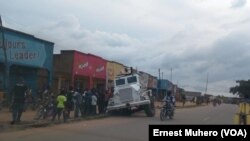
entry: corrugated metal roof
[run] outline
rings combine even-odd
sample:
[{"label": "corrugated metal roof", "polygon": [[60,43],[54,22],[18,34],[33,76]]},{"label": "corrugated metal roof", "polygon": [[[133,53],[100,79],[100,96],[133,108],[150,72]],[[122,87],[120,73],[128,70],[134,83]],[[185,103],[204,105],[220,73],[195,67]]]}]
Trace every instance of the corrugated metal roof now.
[{"label": "corrugated metal roof", "polygon": [[38,38],[33,35],[23,32],[12,29],[11,28],[3,27],[5,31],[16,32],[14,33],[20,34],[31,37],[35,39],[40,41],[45,42],[52,44],[55,44],[53,42]]},{"label": "corrugated metal roof", "polygon": [[192,96],[196,97],[197,96],[201,96],[201,92],[197,92],[187,91],[182,92],[187,96]]}]

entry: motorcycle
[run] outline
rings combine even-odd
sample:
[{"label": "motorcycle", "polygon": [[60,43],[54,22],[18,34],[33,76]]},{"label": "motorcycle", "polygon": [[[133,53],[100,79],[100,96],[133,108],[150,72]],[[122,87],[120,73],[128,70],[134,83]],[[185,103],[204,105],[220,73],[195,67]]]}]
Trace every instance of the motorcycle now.
[{"label": "motorcycle", "polygon": [[167,119],[169,116],[169,119],[173,119],[174,113],[174,106],[170,104],[172,103],[169,102],[163,102],[165,103],[160,112],[160,117],[161,121],[163,121]]},{"label": "motorcycle", "polygon": [[51,101],[49,101],[46,103],[40,104],[39,108],[35,116],[35,120],[45,119],[52,116],[54,112],[55,108],[55,104]]}]

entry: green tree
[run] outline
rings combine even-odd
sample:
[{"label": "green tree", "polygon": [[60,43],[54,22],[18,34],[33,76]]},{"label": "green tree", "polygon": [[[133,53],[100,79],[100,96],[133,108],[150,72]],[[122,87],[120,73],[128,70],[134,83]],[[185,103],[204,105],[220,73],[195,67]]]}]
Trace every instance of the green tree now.
[{"label": "green tree", "polygon": [[236,94],[238,95],[242,98],[250,98],[250,79],[248,80],[237,80],[236,83],[239,84],[234,87],[231,87],[230,89],[230,93]]}]

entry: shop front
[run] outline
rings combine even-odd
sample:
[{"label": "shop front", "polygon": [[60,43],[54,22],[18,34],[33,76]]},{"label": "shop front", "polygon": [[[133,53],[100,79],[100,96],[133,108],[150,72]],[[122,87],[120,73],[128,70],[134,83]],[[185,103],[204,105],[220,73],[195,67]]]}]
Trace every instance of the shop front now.
[{"label": "shop front", "polygon": [[106,69],[107,73],[107,88],[110,89],[108,88],[113,88],[114,86],[114,80],[117,75],[122,74],[120,73],[124,70],[125,66],[124,65],[117,62],[111,61],[107,61],[107,71]]},{"label": "shop front", "polygon": [[[0,82],[1,88],[9,93],[15,84],[17,79],[22,78],[31,90],[33,95],[36,95],[40,84],[43,83],[50,85],[52,80],[52,64],[54,43],[37,38],[31,35],[8,28],[4,28],[1,35],[3,35],[0,41]],[[39,73],[42,69],[44,71],[44,75],[40,77]]]},{"label": "shop front", "polygon": [[90,64],[90,60],[89,62],[88,54],[83,53],[81,52],[75,51],[74,53],[74,57],[72,73],[71,72],[72,78],[72,85],[77,89],[84,90],[88,88],[89,88],[89,84],[90,78],[89,79],[90,73],[90,68],[89,70]]},{"label": "shop front", "polygon": [[106,64],[107,66],[106,60],[100,57],[90,54],[88,54],[73,50],[63,50],[60,54],[54,55],[54,71],[55,75],[53,83],[53,89],[58,92],[58,90],[63,88],[68,89],[70,85],[71,86],[82,91],[86,89],[98,88],[99,89],[105,89],[106,83]]},{"label": "shop front", "polygon": [[105,60],[102,58],[91,54],[87,54],[79,52],[75,52],[74,58],[74,64],[72,76],[74,84],[74,86],[81,89],[84,88],[92,89],[93,88],[101,89],[105,89],[106,83],[106,64],[107,66],[106,60]]},{"label": "shop front", "polygon": [[172,85],[172,84],[169,80],[163,79],[159,80],[158,79],[157,86],[157,97],[160,99],[164,99],[162,98],[166,95],[168,91],[171,91]]}]

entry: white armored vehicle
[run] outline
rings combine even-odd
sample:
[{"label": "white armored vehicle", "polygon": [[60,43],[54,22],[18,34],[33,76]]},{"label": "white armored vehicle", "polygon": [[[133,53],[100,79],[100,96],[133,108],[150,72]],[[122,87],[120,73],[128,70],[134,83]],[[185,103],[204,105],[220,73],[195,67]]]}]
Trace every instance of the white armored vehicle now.
[{"label": "white armored vehicle", "polygon": [[123,113],[130,114],[133,112],[137,111],[144,110],[147,116],[151,117],[155,115],[155,111],[154,100],[152,93],[152,90],[147,90],[147,85],[148,81],[141,73],[133,72],[132,68],[129,69],[131,70],[125,69],[125,74],[120,75],[115,78],[114,83],[114,91],[113,96],[114,97],[110,98],[109,103],[107,109],[109,113]]}]

